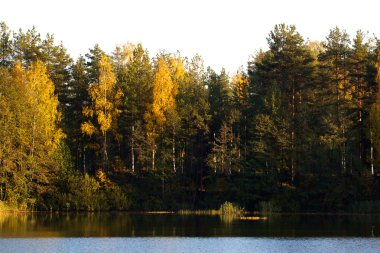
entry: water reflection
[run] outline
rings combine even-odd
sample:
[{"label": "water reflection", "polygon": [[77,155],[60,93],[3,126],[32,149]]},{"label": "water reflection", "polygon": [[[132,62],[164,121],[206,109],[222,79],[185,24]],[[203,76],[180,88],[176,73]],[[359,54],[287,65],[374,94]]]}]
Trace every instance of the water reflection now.
[{"label": "water reflection", "polygon": [[229,224],[231,224],[234,220],[239,219],[239,217],[234,215],[219,215],[220,220],[224,223],[228,225]]},{"label": "water reflection", "polygon": [[243,220],[228,216],[214,216],[163,214],[138,214],[116,213],[82,213],[78,214],[32,213],[30,214],[20,214],[0,215],[0,237],[163,237],[240,237],[380,237],[380,216],[372,215],[272,215],[265,220]]}]

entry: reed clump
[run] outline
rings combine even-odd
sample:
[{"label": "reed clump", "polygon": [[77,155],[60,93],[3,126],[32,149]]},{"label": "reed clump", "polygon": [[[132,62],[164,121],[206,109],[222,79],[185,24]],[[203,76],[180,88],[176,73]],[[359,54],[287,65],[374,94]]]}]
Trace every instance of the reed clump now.
[{"label": "reed clump", "polygon": [[180,210],[179,209],[178,214],[185,215],[220,215],[219,210]]},{"label": "reed clump", "polygon": [[219,213],[223,215],[231,215],[236,216],[244,214],[244,209],[230,202],[226,201],[221,205],[219,209]]},{"label": "reed clump", "polygon": [[216,209],[206,210],[180,210],[179,209],[178,214],[185,215],[226,215],[237,216],[241,215],[245,213],[244,209],[230,202],[226,201],[221,205],[219,209],[215,210]]}]

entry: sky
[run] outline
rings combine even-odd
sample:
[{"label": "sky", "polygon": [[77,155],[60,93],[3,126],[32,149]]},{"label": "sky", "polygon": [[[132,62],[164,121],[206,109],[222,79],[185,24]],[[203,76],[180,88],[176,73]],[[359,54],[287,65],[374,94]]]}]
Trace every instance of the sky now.
[{"label": "sky", "polygon": [[230,75],[235,73],[242,65],[245,69],[248,58],[260,49],[267,50],[267,44],[266,37],[276,24],[282,23],[296,25],[297,29],[305,39],[323,41],[327,35],[330,29],[336,26],[345,29],[352,37],[358,29],[380,36],[379,1],[375,0],[346,1],[338,0],[320,0],[316,1],[298,0],[256,0],[137,0],[133,1],[125,0],[94,0],[90,1],[80,0],[5,0],[1,3],[0,12],[0,21],[4,21],[11,30],[28,29],[34,26],[43,36],[47,33],[54,34],[56,41],[61,41],[72,57],[77,58],[80,54],[85,55],[97,42],[106,53],[111,53],[117,45],[129,42],[134,43],[142,43],[143,47],[148,49],[152,58],[162,49],[174,53],[178,50],[184,56],[191,58],[196,54],[201,55],[206,65],[219,72],[224,66]]}]

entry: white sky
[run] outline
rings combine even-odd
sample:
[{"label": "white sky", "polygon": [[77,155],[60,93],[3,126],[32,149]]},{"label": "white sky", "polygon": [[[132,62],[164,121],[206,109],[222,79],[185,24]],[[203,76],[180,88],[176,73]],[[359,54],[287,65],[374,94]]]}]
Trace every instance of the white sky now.
[{"label": "white sky", "polygon": [[298,30],[305,39],[316,40],[324,40],[331,28],[338,26],[345,29],[353,36],[357,29],[361,29],[380,36],[380,1],[376,0],[345,1],[341,0],[319,0],[315,1],[299,0],[262,0],[258,1],[250,0],[137,0],[133,1],[125,0],[94,0],[90,1],[78,0],[32,0],[4,0],[0,5],[0,21],[5,21],[12,31],[21,28],[25,30],[35,25],[43,37],[49,32],[54,34],[57,42],[61,41],[74,59],[80,54],[84,55],[97,43],[108,53],[112,52],[117,44],[122,44],[128,42],[136,43],[140,42],[149,50],[151,58],[161,49],[171,52],[181,51],[182,56],[192,57],[198,52],[203,58],[206,66],[210,66],[218,72],[224,66],[231,75],[241,66],[245,67],[249,56],[261,48],[266,49],[266,37],[277,23],[295,24]]}]

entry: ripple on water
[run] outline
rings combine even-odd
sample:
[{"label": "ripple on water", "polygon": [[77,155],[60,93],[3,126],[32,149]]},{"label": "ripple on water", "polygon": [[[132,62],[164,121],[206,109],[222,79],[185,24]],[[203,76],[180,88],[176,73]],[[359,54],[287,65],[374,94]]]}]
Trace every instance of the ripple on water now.
[{"label": "ripple on water", "polygon": [[140,238],[4,238],[0,239],[0,252],[12,253],[35,252],[58,252],[62,253],[69,252],[79,252],[83,253],[106,252],[119,253],[117,252],[136,253],[201,253],[226,252],[230,253],[255,252],[265,253],[304,252],[349,252],[355,252],[366,253],[379,252],[380,246],[380,238],[277,238],[221,237],[206,238],[192,237],[142,237]]}]

